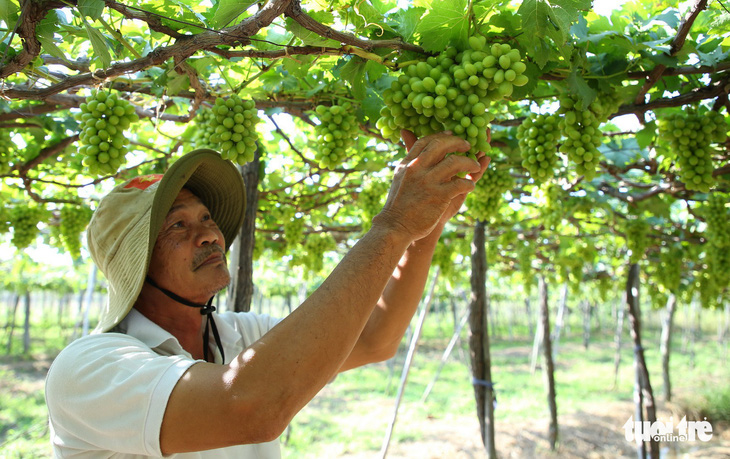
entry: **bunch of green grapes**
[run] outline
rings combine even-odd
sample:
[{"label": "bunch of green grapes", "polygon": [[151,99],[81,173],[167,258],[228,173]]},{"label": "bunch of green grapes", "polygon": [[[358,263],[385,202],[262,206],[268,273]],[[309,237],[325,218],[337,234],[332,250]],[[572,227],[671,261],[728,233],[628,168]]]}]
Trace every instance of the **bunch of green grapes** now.
[{"label": "bunch of green grapes", "polygon": [[15,146],[11,138],[9,131],[2,129],[4,130],[0,130],[0,175],[6,174],[10,171],[11,167],[10,162],[13,156],[13,151],[15,150]]},{"label": "bunch of green grapes", "polygon": [[529,173],[536,184],[540,184],[554,175],[559,158],[557,154],[560,135],[558,124],[558,119],[555,115],[531,114],[521,124],[517,130],[517,136],[522,158],[522,165]]},{"label": "bunch of green grapes", "polygon": [[660,262],[656,267],[656,271],[658,282],[661,287],[662,291],[677,294],[679,289],[682,275],[683,257],[684,255],[681,246],[675,245],[665,248],[660,253]]},{"label": "bunch of green grapes", "polygon": [[602,156],[597,148],[602,144],[603,135],[599,126],[608,119],[610,115],[616,111],[620,105],[621,99],[617,93],[600,93],[586,110],[582,108],[578,99],[570,95],[564,95],[559,99],[560,107],[557,113],[563,115],[559,123],[559,128],[564,139],[559,150],[565,154],[569,160],[575,164],[577,173],[584,176],[591,181],[595,176]]},{"label": "bunch of green grapes", "polygon": [[439,239],[434,251],[432,258],[431,265],[439,268],[441,276],[447,279],[451,279],[453,277],[455,265],[453,260],[454,248],[448,237],[443,237]]},{"label": "bunch of green grapes", "polygon": [[508,169],[495,167],[488,167],[481,179],[477,182],[475,188],[467,197],[467,205],[468,211],[474,219],[482,221],[487,221],[498,212],[504,202],[502,197],[505,192],[512,189],[515,182]]},{"label": "bunch of green grapes", "polygon": [[363,231],[367,230],[371,225],[372,220],[383,208],[390,184],[386,181],[373,178],[363,184],[362,188],[357,198],[357,206],[361,212]]},{"label": "bunch of green grapes", "polygon": [[139,119],[133,104],[126,100],[118,98],[117,94],[104,91],[93,91],[79,107],[80,111],[74,118],[80,123],[81,129],[79,139],[81,146],[78,151],[84,156],[83,163],[92,174],[114,174],[126,161],[125,157],[129,140],[125,135],[125,131],[131,124]]},{"label": "bunch of green grapes", "polygon": [[676,156],[676,163],[678,167],[678,178],[684,183],[687,190],[703,192],[708,192],[715,182],[712,173],[714,169],[712,159],[713,152],[712,143],[724,143],[727,137],[727,126],[724,116],[714,111],[708,111],[701,113],[692,111],[673,113],[662,119],[658,119],[659,133],[659,140],[668,144],[671,150]]},{"label": "bunch of green grapes", "polygon": [[258,137],[256,126],[260,121],[255,104],[252,100],[244,100],[235,94],[227,98],[217,98],[211,110],[215,116],[206,115],[209,123],[208,130],[212,129],[213,134],[209,138],[209,146],[217,150],[221,153],[222,158],[230,160],[242,165],[254,159]]},{"label": "bunch of green grapes", "polygon": [[300,243],[303,238],[304,232],[304,221],[303,217],[292,214],[283,220],[284,236],[287,248],[291,248]]},{"label": "bunch of green grapes", "polygon": [[193,141],[196,148],[206,148],[215,149],[219,148],[219,145],[212,142],[211,139],[215,133],[217,124],[216,119],[216,115],[213,107],[207,107],[199,110],[195,118],[195,133],[193,137]]},{"label": "bunch of green grapes", "polygon": [[540,212],[544,227],[547,229],[552,229],[559,225],[564,217],[566,212],[564,198],[561,187],[556,183],[548,183],[535,191],[536,203]]},{"label": "bunch of green grapes", "polygon": [[324,263],[324,254],[329,251],[334,250],[336,244],[334,239],[330,233],[315,233],[308,236],[304,245],[304,266],[311,272],[318,273],[323,269]]},{"label": "bunch of green grapes", "polygon": [[315,132],[317,143],[317,149],[315,158],[321,168],[334,168],[341,164],[345,159],[348,149],[355,144],[359,130],[357,119],[353,112],[351,103],[347,102],[340,105],[318,105],[314,110],[321,123],[315,126]]},{"label": "bunch of green grapes", "polygon": [[708,274],[720,289],[726,288],[730,283],[730,214],[727,205],[730,200],[727,194],[718,192],[710,195],[704,207],[704,215],[707,226],[706,231],[706,235],[708,246],[707,255],[708,261],[707,265]]},{"label": "bunch of green grapes", "polygon": [[60,208],[59,238],[74,260],[80,256],[81,240],[81,235],[91,219],[92,212],[90,208],[83,205],[77,205],[67,204]]},{"label": "bunch of green grapes", "polygon": [[640,218],[635,218],[627,221],[625,228],[625,237],[628,249],[630,250],[630,263],[638,263],[643,258],[650,243],[648,236],[650,227],[649,223],[645,220]]},{"label": "bunch of green grapes", "polygon": [[17,204],[9,210],[9,220],[13,229],[12,244],[20,250],[25,249],[34,242],[39,233],[38,224],[43,218],[45,213],[45,209],[34,205],[22,204]]},{"label": "bunch of green grapes", "polygon": [[376,125],[384,137],[398,142],[400,129],[409,129],[419,137],[447,130],[468,141],[472,147],[467,154],[474,157],[480,151],[487,152],[490,148],[487,136],[488,125],[495,117],[487,111],[491,102],[511,95],[514,86],[523,86],[529,81],[524,72],[527,66],[521,59],[520,52],[507,44],[487,44],[484,36],[471,36],[465,49],[450,47],[438,55],[404,68],[402,73],[383,94],[385,104]]}]

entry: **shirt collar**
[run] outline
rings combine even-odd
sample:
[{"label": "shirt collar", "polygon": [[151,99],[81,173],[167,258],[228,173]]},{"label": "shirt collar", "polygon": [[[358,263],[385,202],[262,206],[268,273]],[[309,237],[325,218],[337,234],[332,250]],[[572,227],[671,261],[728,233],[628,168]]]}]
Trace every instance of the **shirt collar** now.
[{"label": "shirt collar", "polygon": [[[192,359],[192,356],[180,345],[176,337],[149,319],[133,307],[119,325],[121,331],[140,340],[158,354],[165,355],[182,355]],[[213,319],[216,323],[227,360],[229,361],[243,350],[242,337],[227,320],[223,320],[219,314],[213,314]],[[211,334],[210,339],[211,350],[213,350],[216,362],[221,362],[220,354]]]}]

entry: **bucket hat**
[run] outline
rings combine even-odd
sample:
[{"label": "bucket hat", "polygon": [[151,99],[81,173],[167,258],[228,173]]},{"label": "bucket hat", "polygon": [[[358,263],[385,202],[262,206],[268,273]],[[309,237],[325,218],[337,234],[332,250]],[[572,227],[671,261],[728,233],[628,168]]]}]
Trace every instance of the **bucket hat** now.
[{"label": "bucket hat", "polygon": [[101,313],[99,323],[92,333],[100,333],[108,331],[121,322],[133,306],[143,286],[156,240],[167,213],[182,188],[187,188],[207,206],[214,220],[224,236],[227,251],[240,230],[244,218],[246,197],[243,179],[238,169],[230,161],[222,159],[219,153],[208,149],[200,149],[186,154],[172,164],[165,173],[135,177],[117,186],[101,200],[91,219],[87,232],[88,245],[92,259],[108,280],[108,300]]}]

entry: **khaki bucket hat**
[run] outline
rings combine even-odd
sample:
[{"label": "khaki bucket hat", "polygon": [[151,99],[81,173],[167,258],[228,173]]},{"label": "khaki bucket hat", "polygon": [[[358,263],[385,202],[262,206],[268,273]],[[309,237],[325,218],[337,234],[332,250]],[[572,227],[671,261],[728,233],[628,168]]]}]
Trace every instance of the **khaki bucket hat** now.
[{"label": "khaki bucket hat", "polygon": [[108,331],[121,322],[133,306],[142,288],[150,262],[152,250],[166,215],[182,188],[190,189],[208,208],[212,216],[225,238],[226,252],[238,234],[244,218],[246,197],[243,178],[234,164],[221,158],[220,154],[212,150],[200,149],[184,155],[170,166],[165,174],[140,176],[119,185],[103,198],[91,219],[87,232],[89,249],[93,260],[106,277],[108,284],[108,301],[101,313],[100,320],[93,333],[100,333]]}]

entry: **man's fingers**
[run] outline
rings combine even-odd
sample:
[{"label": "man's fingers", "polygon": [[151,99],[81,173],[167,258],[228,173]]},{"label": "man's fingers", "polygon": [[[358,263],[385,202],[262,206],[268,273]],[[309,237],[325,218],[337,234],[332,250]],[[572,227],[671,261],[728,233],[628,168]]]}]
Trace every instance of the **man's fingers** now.
[{"label": "man's fingers", "polygon": [[401,139],[402,139],[407,151],[410,152],[413,146],[418,139],[416,135],[412,131],[405,129],[400,130]]},{"label": "man's fingers", "polygon": [[447,154],[459,152],[466,153],[472,146],[465,140],[455,136],[447,132],[443,132],[425,137],[416,141],[409,152],[408,157],[412,159],[416,158],[427,167],[433,166],[441,161]]},{"label": "man's fingers", "polygon": [[481,151],[477,159],[479,163],[481,168],[479,172],[475,173],[471,173],[468,177],[472,179],[475,183],[482,177],[491,161],[491,157],[485,155]]},{"label": "man's fingers", "polygon": [[469,174],[479,174],[482,170],[482,164],[468,157],[460,155],[452,154],[447,157],[443,160],[434,168],[434,172],[439,181],[444,182],[450,181],[455,176],[460,174],[464,175]]}]

